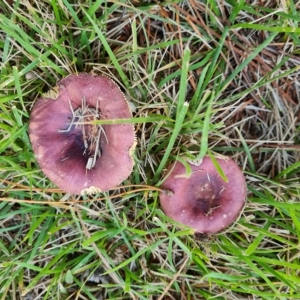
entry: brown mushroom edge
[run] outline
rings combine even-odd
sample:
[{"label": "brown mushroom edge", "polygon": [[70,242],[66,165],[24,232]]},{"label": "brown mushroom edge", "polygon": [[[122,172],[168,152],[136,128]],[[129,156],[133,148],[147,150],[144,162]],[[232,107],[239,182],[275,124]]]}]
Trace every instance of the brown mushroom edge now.
[{"label": "brown mushroom edge", "polygon": [[107,191],[117,186],[127,178],[132,171],[134,163],[133,155],[136,144],[136,139],[133,124],[125,124],[100,125],[77,123],[105,119],[131,118],[132,116],[127,100],[116,83],[107,77],[81,73],[63,78],[52,91],[45,97],[38,99],[31,112],[29,127],[29,134],[34,153],[38,163],[44,174],[55,184],[64,191],[75,194],[90,194]]},{"label": "brown mushroom edge", "polygon": [[240,168],[231,158],[215,158],[229,181],[225,182],[216,169],[211,159],[206,155],[198,166],[190,163],[192,172],[188,178],[185,166],[179,162],[173,163],[167,170],[166,178],[161,187],[163,190],[160,194],[160,201],[162,209],[167,216],[178,222],[194,229],[194,234],[200,234],[209,235],[223,232],[239,218],[245,204],[247,191],[245,178]]}]

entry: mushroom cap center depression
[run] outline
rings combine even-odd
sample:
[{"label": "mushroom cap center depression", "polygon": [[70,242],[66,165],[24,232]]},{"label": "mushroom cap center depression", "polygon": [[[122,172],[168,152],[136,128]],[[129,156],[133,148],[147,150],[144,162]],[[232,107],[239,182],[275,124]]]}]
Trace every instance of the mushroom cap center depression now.
[{"label": "mushroom cap center depression", "polygon": [[[196,185],[192,187],[192,191],[194,191],[193,203],[193,207],[194,211],[201,212],[207,216],[213,213],[214,210],[221,206],[221,202],[220,195],[224,187],[221,185],[216,184],[216,182],[220,183],[220,180],[217,180],[217,178],[212,178],[208,179],[203,179]],[[214,177],[213,175],[209,177]]]},{"label": "mushroom cap center depression", "polygon": [[86,164],[86,169],[91,169],[95,166],[97,159],[102,155],[102,151],[101,144],[104,140],[108,143],[106,135],[104,129],[101,125],[90,123],[94,121],[100,120],[101,114],[97,107],[95,108],[88,107],[84,99],[82,99],[82,105],[74,111],[72,107],[71,101],[69,102],[72,116],[69,120],[68,128],[59,130],[59,132],[64,134],[68,133],[74,137],[76,141],[76,145],[82,150],[82,155],[87,159]]}]

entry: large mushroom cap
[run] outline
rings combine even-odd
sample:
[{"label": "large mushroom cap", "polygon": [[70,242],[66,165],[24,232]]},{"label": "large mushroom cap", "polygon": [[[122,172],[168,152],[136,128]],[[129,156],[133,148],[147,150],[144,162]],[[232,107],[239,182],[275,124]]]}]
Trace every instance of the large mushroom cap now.
[{"label": "large mushroom cap", "polygon": [[186,173],[186,168],[182,163],[176,162],[169,167],[168,172],[168,176],[162,185],[163,192],[160,195],[160,201],[162,208],[166,215],[178,222],[193,228],[198,233],[211,234],[219,232],[223,230],[235,221],[239,216],[245,202],[246,194],[246,183],[242,172],[238,166],[232,159],[226,158],[215,158],[229,181],[227,183],[221,178],[212,161],[209,157],[204,157],[202,163],[199,165],[190,164],[193,173],[188,177]]},{"label": "large mushroom cap", "polygon": [[83,123],[103,119],[131,118],[131,113],[125,97],[116,83],[107,77],[85,74],[69,75],[58,83],[56,95],[48,98],[40,98],[35,104],[31,113],[29,128],[29,135],[36,158],[42,170],[57,186],[66,191],[76,194],[93,193],[99,191],[106,191],[115,187],[123,181],[130,175],[133,165],[132,155],[135,145],[135,139],[134,128],[132,124],[95,125]]}]

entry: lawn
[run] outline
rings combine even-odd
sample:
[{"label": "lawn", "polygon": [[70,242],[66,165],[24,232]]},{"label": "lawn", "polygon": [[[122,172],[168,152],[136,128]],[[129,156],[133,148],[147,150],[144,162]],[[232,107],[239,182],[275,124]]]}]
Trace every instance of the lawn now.
[{"label": "lawn", "polygon": [[[0,97],[0,300],[63,299],[149,299],[153,300],[240,299],[300,299],[300,101],[300,1],[193,0],[175,1],[31,0],[2,0],[0,4],[0,54],[1,58]],[[134,123],[137,145],[135,152],[133,172],[120,186],[108,192],[91,195],[77,196],[61,190],[44,175],[37,162],[29,138],[28,127],[31,110],[38,99],[52,91],[58,81],[67,75],[82,72],[104,75],[114,80],[125,94],[134,116],[123,122]],[[242,169],[247,182],[247,200],[240,219],[224,232],[206,237],[194,235],[192,230],[165,216],[159,203],[159,193],[169,165],[175,161],[198,160],[207,154],[211,156],[225,155],[231,157]]]}]

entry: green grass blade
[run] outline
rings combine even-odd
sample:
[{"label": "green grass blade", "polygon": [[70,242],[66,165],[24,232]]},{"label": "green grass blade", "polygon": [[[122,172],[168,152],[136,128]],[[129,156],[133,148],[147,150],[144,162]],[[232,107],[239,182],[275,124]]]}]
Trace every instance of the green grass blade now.
[{"label": "green grass blade", "polygon": [[218,95],[227,87],[232,80],[232,79],[236,77],[238,73],[244,69],[261,51],[271,43],[278,34],[277,32],[271,34],[270,35],[265,41],[255,48],[253,52],[231,73],[220,86],[219,91],[217,94]]},{"label": "green grass blade", "polygon": [[119,75],[122,80],[122,81],[126,87],[127,88],[129,88],[129,83],[127,77],[123,71],[119,63],[109,45],[103,33],[94,21],[84,9],[82,7],[82,9],[89,21],[93,27],[98,36],[101,41],[102,44],[109,56]]},{"label": "green grass blade", "polygon": [[185,101],[187,84],[186,83],[188,79],[188,71],[190,56],[190,48],[185,48],[182,64],[182,71],[180,81],[180,87],[177,105],[176,112],[176,120],[174,126],[168,145],[154,176],[153,181],[155,181],[160,174],[164,167],[169,157],[173,147],[179,134],[181,128],[185,117],[188,110],[189,104]]},{"label": "green grass blade", "polygon": [[210,120],[211,112],[213,104],[215,94],[213,91],[210,95],[210,100],[209,98],[208,106],[205,112],[205,116],[203,124],[201,140],[200,147],[200,151],[196,159],[198,160],[203,158],[206,154],[208,149],[208,141],[210,125]]}]

